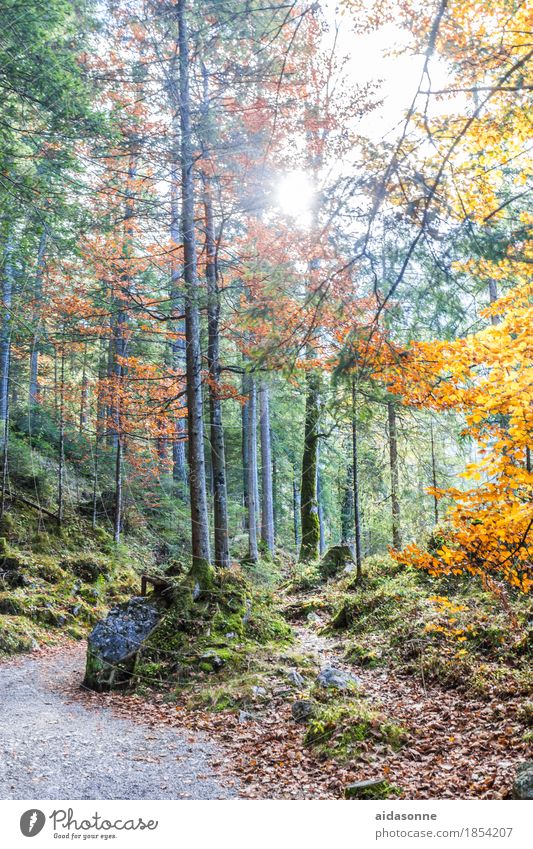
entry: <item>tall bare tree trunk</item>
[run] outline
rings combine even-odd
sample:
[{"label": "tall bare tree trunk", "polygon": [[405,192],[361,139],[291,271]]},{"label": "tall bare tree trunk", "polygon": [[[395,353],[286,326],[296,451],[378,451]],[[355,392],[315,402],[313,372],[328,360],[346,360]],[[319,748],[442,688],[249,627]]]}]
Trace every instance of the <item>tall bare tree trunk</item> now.
[{"label": "tall bare tree trunk", "polygon": [[65,458],[64,451],[65,423],[65,360],[64,343],[62,343],[60,362],[59,389],[59,438],[58,461],[58,499],[57,522],[59,528],[61,529],[63,523],[64,511],[64,462]]},{"label": "tall bare tree trunk", "polygon": [[270,425],[269,393],[267,384],[263,380],[259,387],[260,409],[260,428],[262,495],[261,528],[261,539],[266,549],[273,555],[275,549],[274,530],[273,479]]},{"label": "tall bare tree trunk", "polygon": [[122,529],[122,512],[123,476],[122,463],[125,448],[121,404],[121,391],[125,373],[125,369],[123,361],[127,353],[127,327],[128,319],[125,307],[125,300],[131,285],[131,276],[128,264],[131,248],[131,242],[133,234],[132,221],[134,214],[134,201],[131,189],[131,182],[136,176],[136,156],[134,150],[134,141],[130,138],[130,151],[128,171],[128,184],[125,194],[124,232],[122,249],[124,265],[121,275],[121,290],[115,299],[115,308],[116,312],[113,339],[113,369],[117,385],[117,390],[114,404],[113,415],[115,426],[114,437],[115,459],[114,523],[114,540],[118,545]]},{"label": "tall bare tree trunk", "polygon": [[[217,260],[217,251],[211,181],[209,175],[203,172],[203,199],[205,215],[205,242],[206,276],[208,299],[208,342],[207,359],[210,379],[208,388],[209,396],[211,451],[212,486],[214,512],[214,537],[215,565],[226,569],[230,564],[229,553],[228,516],[225,447],[222,410],[220,395],[220,295],[218,287]],[[203,91],[203,127],[202,154],[204,161],[208,162],[210,155],[209,141],[210,137],[209,90],[207,69],[202,63]]]},{"label": "tall bare tree trunk", "polygon": [[353,531],[353,477],[352,466],[351,462],[347,464],[345,472],[345,479],[342,485],[341,522],[341,542],[342,544],[351,546]]},{"label": "tall bare tree trunk", "polygon": [[241,443],[242,475],[243,511],[243,531],[248,531],[248,458],[249,454],[248,449],[248,428],[249,400],[246,398],[248,390],[248,379],[247,375],[243,375],[242,382],[242,394],[246,399],[241,408],[241,434],[242,438]]},{"label": "tall bare tree trunk", "polygon": [[220,377],[220,361],[219,357],[220,343],[219,323],[220,307],[216,266],[216,247],[212,203],[208,178],[205,178],[204,193],[204,203],[206,227],[206,275],[208,291],[208,353],[207,357],[210,379],[209,388],[211,454],[212,476],[213,485],[215,564],[223,569],[229,567],[229,547],[225,448],[222,411],[222,406],[219,393]]},{"label": "tall bare tree trunk", "polygon": [[9,406],[9,378],[11,354],[12,311],[13,281],[14,276],[12,254],[13,256],[13,243],[11,235],[8,235],[4,250],[4,257],[2,273],[2,288],[1,295],[2,303],[0,333],[0,445],[3,445],[7,435],[7,425]]},{"label": "tall bare tree trunk", "polygon": [[318,451],[318,428],[320,416],[319,383],[318,375],[311,370],[306,376],[306,401],[304,443],[302,462],[301,495],[301,542],[299,556],[299,560],[303,562],[319,559],[320,527],[318,511],[317,486]]},{"label": "tall bare tree trunk", "polygon": [[[172,444],[173,478],[177,485],[179,498],[185,498],[187,490],[187,467],[185,446],[186,442],[186,417],[178,416],[175,420],[175,434]],[[179,169],[179,121],[176,116],[173,121],[173,132],[174,140],[173,161],[171,167],[171,205],[170,234],[175,250],[181,245],[178,173]],[[182,318],[171,321],[171,331],[178,336],[171,341],[171,354],[172,366],[177,372],[185,371],[186,365],[185,324]],[[181,315],[183,311],[182,297],[180,297],[180,268],[173,251],[171,258],[171,276],[170,291],[171,307],[174,314]],[[183,407],[187,406],[184,400]]]},{"label": "tall bare tree trunk", "polygon": [[299,551],[301,542],[299,520],[300,522],[301,504],[300,493],[297,476],[296,469],[293,465],[293,525],[295,548],[297,552]]},{"label": "tall bare tree trunk", "polygon": [[248,455],[247,459],[248,479],[248,525],[249,547],[249,559],[253,564],[259,560],[257,519],[258,507],[258,485],[257,462],[257,395],[254,377],[249,377],[249,394],[247,424],[247,443]]},{"label": "tall bare tree trunk", "polygon": [[[437,489],[437,475],[436,460],[434,436],[433,421],[430,421],[430,430],[431,452],[432,482],[433,489]],[[437,525],[439,521],[438,499],[435,493],[433,495],[434,519],[434,524]]]},{"label": "tall bare tree trunk", "polygon": [[319,553],[321,558],[323,556],[325,549],[325,523],[323,499],[323,495],[322,480],[320,464],[320,442],[319,440],[317,450],[317,499],[318,509],[319,531]]},{"label": "tall bare tree trunk", "polygon": [[354,536],[356,567],[356,579],[359,583],[362,579],[362,565],[361,532],[360,497],[359,486],[358,431],[357,408],[357,391],[355,379],[352,379],[352,457],[353,493],[354,523]]},{"label": "tall bare tree trunk", "polygon": [[88,388],[87,363],[87,345],[85,345],[83,357],[82,376],[80,399],[79,426],[79,431],[80,435],[83,435],[87,422],[88,396],[89,389]]},{"label": "tall bare tree trunk", "polygon": [[34,327],[32,344],[30,356],[29,399],[29,404],[30,408],[38,405],[38,381],[41,329],[41,315],[43,291],[43,280],[47,239],[47,231],[45,227],[41,234],[38,247],[37,262],[34,284],[33,301],[33,323]]},{"label": "tall bare tree trunk", "polygon": [[396,409],[394,401],[389,400],[387,404],[388,422],[389,452],[391,487],[392,538],[393,546],[397,549],[401,548],[400,513],[399,490],[399,475],[398,462]]},{"label": "tall bare tree trunk", "polygon": [[186,348],[186,373],[188,416],[188,449],[193,571],[201,587],[206,587],[211,581],[208,512],[207,503],[203,424],[202,365],[200,341],[200,321],[198,305],[198,288],[194,201],[193,158],[190,115],[188,34],[186,20],[186,0],[178,0],[177,7],[179,62],[179,103],[181,138],[182,200],[182,232],[184,257]]}]

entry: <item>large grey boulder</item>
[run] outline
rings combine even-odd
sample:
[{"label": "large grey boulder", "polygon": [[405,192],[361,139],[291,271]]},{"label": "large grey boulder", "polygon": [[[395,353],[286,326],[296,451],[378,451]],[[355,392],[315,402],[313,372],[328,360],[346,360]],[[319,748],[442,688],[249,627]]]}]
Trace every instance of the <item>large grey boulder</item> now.
[{"label": "large grey boulder", "polygon": [[291,710],[292,717],[296,723],[307,723],[314,713],[316,708],[315,702],[307,699],[301,699],[292,703]]},{"label": "large grey boulder", "polygon": [[84,685],[99,692],[122,688],[128,685],[134,671],[137,654],[141,646],[158,625],[165,611],[151,600],[144,597],[133,597],[128,601],[111,609],[106,619],[97,623],[88,638],[86,669]]},{"label": "large grey boulder", "polygon": [[352,689],[360,683],[359,679],[350,673],[341,669],[331,666],[323,668],[317,676],[317,682],[321,687],[326,688],[330,687],[342,691]]},{"label": "large grey boulder", "polygon": [[511,794],[513,799],[522,800],[533,800],[533,761],[529,761],[523,763],[518,766],[516,775]]},{"label": "large grey boulder", "polygon": [[305,685],[305,679],[296,669],[292,669],[287,672],[287,677],[291,684],[298,689],[302,689]]}]

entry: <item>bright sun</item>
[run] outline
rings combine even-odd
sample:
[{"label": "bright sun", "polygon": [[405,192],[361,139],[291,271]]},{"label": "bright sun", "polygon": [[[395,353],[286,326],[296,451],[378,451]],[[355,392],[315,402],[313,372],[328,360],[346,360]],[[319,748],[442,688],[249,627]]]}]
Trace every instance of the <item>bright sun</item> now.
[{"label": "bright sun", "polygon": [[314,195],[313,185],[307,173],[301,169],[285,173],[279,180],[275,195],[276,202],[284,215],[292,217],[298,225],[305,228],[311,224],[311,211]]}]

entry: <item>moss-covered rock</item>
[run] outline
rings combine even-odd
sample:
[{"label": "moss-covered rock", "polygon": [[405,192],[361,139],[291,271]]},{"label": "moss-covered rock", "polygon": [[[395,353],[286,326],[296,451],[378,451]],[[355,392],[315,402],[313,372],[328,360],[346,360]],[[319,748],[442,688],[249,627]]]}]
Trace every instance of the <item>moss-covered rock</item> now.
[{"label": "moss-covered rock", "polygon": [[2,592],[0,595],[0,614],[3,614],[13,616],[18,616],[25,615],[28,611],[28,602],[25,603],[23,599],[12,593],[8,592]]},{"label": "moss-covered rock", "polygon": [[60,565],[63,570],[78,577],[86,583],[94,583],[99,577],[108,578],[112,569],[112,565],[107,557],[103,555],[94,554],[89,552],[81,552],[80,554],[70,555],[62,559]]},{"label": "moss-covered rock", "polygon": [[105,620],[98,622],[88,638],[86,668],[84,685],[99,692],[114,689],[118,689],[129,685],[135,669],[137,655],[142,645],[154,630],[164,614],[164,609],[146,598],[134,597],[127,602],[112,609]]},{"label": "moss-covered rock", "polygon": [[19,652],[26,652],[30,651],[38,646],[38,642],[42,635],[38,627],[23,618],[0,615],[0,655],[10,655]]},{"label": "moss-covered rock", "polygon": [[327,550],[320,562],[319,567],[320,574],[323,579],[327,579],[338,576],[350,566],[353,566],[354,562],[353,555],[348,545],[336,545]]},{"label": "moss-covered rock", "polygon": [[394,749],[400,748],[405,738],[405,731],[399,726],[387,720],[358,699],[351,699],[338,702],[329,702],[320,706],[310,719],[304,740],[305,744],[314,748],[324,756],[345,760],[357,755],[362,741],[370,737],[378,742],[384,743]]}]

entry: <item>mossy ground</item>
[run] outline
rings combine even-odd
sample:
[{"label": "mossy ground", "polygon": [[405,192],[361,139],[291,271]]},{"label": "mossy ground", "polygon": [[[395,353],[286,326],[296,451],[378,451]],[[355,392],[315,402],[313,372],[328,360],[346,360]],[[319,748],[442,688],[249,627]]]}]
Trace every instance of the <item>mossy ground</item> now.
[{"label": "mossy ground", "polygon": [[68,525],[59,532],[53,520],[45,521],[29,508],[13,505],[0,521],[0,656],[31,650],[40,644],[53,644],[65,636],[75,639],[85,637],[95,621],[103,616],[109,606],[139,592],[139,575],[150,554],[140,543],[134,541],[126,546],[114,546],[110,535],[102,529],[93,529],[83,517],[71,515]]},{"label": "mossy ground", "polygon": [[322,756],[342,761],[356,759],[361,752],[361,744],[367,740],[384,745],[395,751],[402,746],[406,738],[405,730],[368,705],[362,696],[356,693],[346,696],[341,696],[335,692],[330,692],[311,718],[304,738],[305,744],[312,747]]},{"label": "mossy ground", "polygon": [[167,690],[188,688],[196,694],[193,699],[218,709],[240,701],[229,694],[247,686],[254,687],[259,657],[270,658],[274,652],[290,644],[292,637],[291,629],[279,613],[277,604],[271,592],[253,584],[239,567],[217,572],[210,588],[195,598],[193,581],[188,575],[177,580],[174,601],[163,621],[143,647],[136,665],[136,680],[139,689],[161,687]]},{"label": "mossy ground", "polygon": [[[428,681],[435,681],[447,687],[458,687],[480,697],[495,692],[526,695],[531,692],[532,601],[526,596],[508,590],[504,603],[481,585],[478,579],[472,577],[434,578],[420,571],[400,566],[387,556],[366,558],[364,565],[364,582],[358,587],[353,576],[347,574],[322,586],[320,614],[326,619],[328,631],[344,638],[346,659],[363,667],[372,667],[388,664]],[[298,616],[298,604],[306,611],[313,599],[306,596],[297,603],[292,616]]]}]

